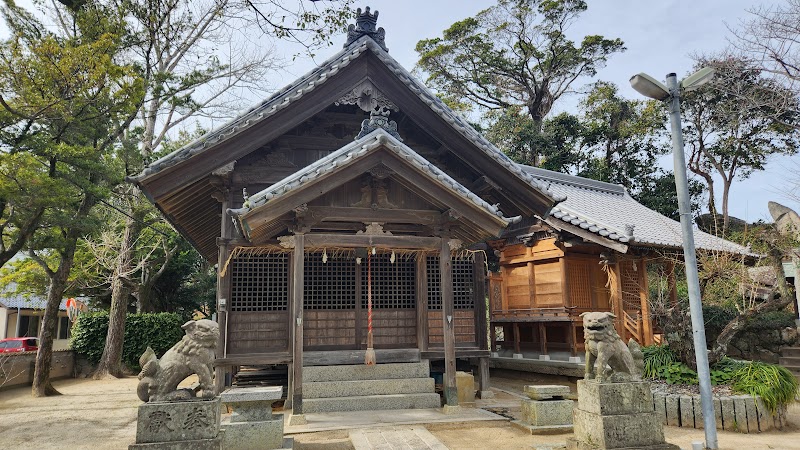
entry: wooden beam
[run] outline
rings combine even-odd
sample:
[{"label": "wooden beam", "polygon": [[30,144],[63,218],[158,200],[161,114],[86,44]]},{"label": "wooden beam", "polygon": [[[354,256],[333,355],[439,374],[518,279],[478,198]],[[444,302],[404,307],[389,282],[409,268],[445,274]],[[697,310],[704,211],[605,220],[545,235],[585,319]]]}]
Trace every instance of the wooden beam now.
[{"label": "wooden beam", "polygon": [[639,290],[643,324],[643,344],[646,346],[653,344],[653,333],[652,322],[649,305],[649,291],[647,275],[647,266],[645,258],[642,258],[637,262],[639,266],[638,271]]},{"label": "wooden beam", "polygon": [[293,357],[292,372],[293,377],[292,398],[293,415],[298,415],[303,414],[303,396],[302,392],[303,380],[302,370],[303,366],[303,336],[304,272],[304,234],[297,232],[294,236],[294,249],[292,255],[292,264],[293,274],[291,299],[293,323],[291,324],[293,332],[293,344],[292,353]]},{"label": "wooden beam", "polygon": [[242,365],[265,365],[292,364],[292,355],[287,352],[283,352],[279,353],[230,355],[225,358],[218,358],[214,360],[214,366],[229,366],[233,365],[237,366]]},{"label": "wooden beam", "polygon": [[[401,236],[379,235],[369,235],[365,234],[359,235],[319,234],[307,234],[305,240],[307,248],[338,247],[353,248],[374,247],[392,249],[405,249],[436,250],[440,249],[441,245],[442,239],[435,237]],[[446,241],[444,245],[448,245]]]},{"label": "wooden beam", "polygon": [[[473,348],[463,348],[457,347],[455,353],[458,358],[479,358],[484,357],[488,358],[490,355],[490,351]],[[439,349],[435,349],[424,351],[420,353],[422,359],[437,360],[445,360],[445,353],[440,347]]]},{"label": "wooden beam", "polygon": [[[219,336],[217,340],[217,353],[221,353],[223,358],[227,357],[227,317],[230,306],[230,271],[224,276],[220,275],[221,267],[221,263],[217,268],[217,289],[216,293],[217,301],[217,321],[219,328]],[[224,214],[220,221],[220,238],[218,241],[218,261],[226,261],[231,252],[228,243],[232,235],[231,224]],[[226,382],[225,378],[226,366],[215,367],[215,390],[218,396],[224,390]],[[224,211],[230,204],[231,197],[230,192],[226,192],[221,205]]]},{"label": "wooden beam", "polygon": [[418,253],[416,261],[416,296],[417,300],[416,305],[416,324],[417,348],[422,351],[427,350],[429,337],[428,328],[428,291],[427,268],[427,255]]},{"label": "wooden beam", "polygon": [[321,222],[357,222],[368,223],[372,222],[387,223],[406,223],[422,225],[432,225],[437,223],[440,219],[442,213],[434,210],[420,210],[398,209],[345,207],[308,206],[308,214],[311,218],[310,223],[311,225]]},{"label": "wooden beam", "polygon": [[488,344],[487,340],[489,323],[487,318],[488,312],[486,290],[486,277],[485,254],[481,251],[474,253],[473,275],[474,273],[474,286],[473,291],[476,315],[476,338],[478,342],[478,347],[484,349]]},{"label": "wooden beam", "polygon": [[446,404],[450,406],[458,406],[458,394],[456,384],[456,367],[454,321],[454,300],[453,285],[452,262],[449,243],[447,239],[443,237],[440,241],[441,245],[439,254],[440,270],[440,289],[442,300],[443,328],[443,334],[445,357],[445,368],[444,391]]},{"label": "wooden beam", "polygon": [[[365,360],[365,350],[334,350],[330,351],[304,351],[303,362],[303,367],[314,366],[341,365],[363,365]],[[412,363],[421,361],[419,349],[376,349],[376,359],[382,363]]]}]

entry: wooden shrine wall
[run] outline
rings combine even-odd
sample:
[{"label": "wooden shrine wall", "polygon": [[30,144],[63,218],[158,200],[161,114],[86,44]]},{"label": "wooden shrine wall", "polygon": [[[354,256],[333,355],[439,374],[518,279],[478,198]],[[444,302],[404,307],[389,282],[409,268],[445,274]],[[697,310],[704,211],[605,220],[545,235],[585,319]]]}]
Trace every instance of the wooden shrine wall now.
[{"label": "wooden shrine wall", "polygon": [[[321,251],[305,254],[304,271],[304,348],[311,350],[342,349],[361,349],[366,347],[367,329],[368,264],[366,260],[357,265],[353,253],[330,253],[324,262]],[[229,305],[227,355],[288,351],[290,343],[288,296],[289,254],[275,253],[266,255],[237,257],[231,264],[231,297]],[[390,253],[380,253],[372,257],[373,336],[375,348],[416,348],[418,323],[417,264],[415,255],[397,255],[392,263]],[[474,290],[474,257],[468,255],[453,258],[454,310],[456,346],[474,347],[477,341]],[[442,347],[442,313],[439,286],[439,256],[425,256],[426,329],[430,347]]]}]

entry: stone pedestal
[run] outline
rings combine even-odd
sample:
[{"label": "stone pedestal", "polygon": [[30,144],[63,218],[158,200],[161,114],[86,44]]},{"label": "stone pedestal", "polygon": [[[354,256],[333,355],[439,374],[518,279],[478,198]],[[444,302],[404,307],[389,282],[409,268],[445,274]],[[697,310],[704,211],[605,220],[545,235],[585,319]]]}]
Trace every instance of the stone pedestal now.
[{"label": "stone pedestal", "polygon": [[457,389],[459,406],[470,407],[475,407],[475,384],[473,375],[462,371],[456,371],[456,385]]},{"label": "stone pedestal", "polygon": [[129,446],[129,450],[158,449],[180,450],[199,449],[203,450],[220,449],[221,441],[219,434],[220,412],[219,398],[211,400],[205,400],[174,402],[151,402],[140,405],[138,411],[136,443]]},{"label": "stone pedestal", "polygon": [[574,401],[565,398],[570,392],[568,386],[552,385],[543,386],[524,386],[524,392],[530,399],[523,400],[521,406],[522,420],[511,422],[514,426],[534,434],[551,434],[568,433],[573,430],[572,422]]},{"label": "stone pedestal", "polygon": [[654,409],[649,382],[605,383],[599,383],[593,380],[579,380],[578,385],[578,404],[574,412],[574,426],[575,438],[567,440],[567,449],[626,449],[679,450],[679,447],[665,442],[662,423]]},{"label": "stone pedestal", "polygon": [[221,427],[224,431],[223,438],[223,448],[227,450],[274,449],[291,448],[292,442],[283,438],[284,424],[283,414],[272,415],[272,403],[282,398],[282,387],[254,387],[229,389],[220,395],[222,403],[233,410],[230,418],[221,423]]}]

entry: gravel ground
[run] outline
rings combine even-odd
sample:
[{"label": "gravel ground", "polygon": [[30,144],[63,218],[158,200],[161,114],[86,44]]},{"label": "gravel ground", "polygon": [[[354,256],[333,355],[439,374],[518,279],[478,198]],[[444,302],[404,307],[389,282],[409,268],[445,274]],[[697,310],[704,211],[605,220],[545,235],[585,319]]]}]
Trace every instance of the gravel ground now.
[{"label": "gravel ground", "polygon": [[[135,393],[136,377],[95,381],[86,379],[57,381],[53,383],[64,395],[45,398],[31,398],[29,388],[19,388],[0,392],[0,449],[124,449],[135,440],[136,410],[140,403]],[[563,443],[569,435],[545,436],[531,436],[503,423],[489,425],[474,422],[465,424],[440,424],[427,426],[429,430],[448,447],[454,449],[530,449],[534,445]],[[564,378],[506,371],[493,372],[492,383],[496,398],[489,400],[481,400],[478,405],[499,412],[510,417],[518,417],[523,386],[527,384],[568,384],[574,391],[575,385]],[[719,432],[720,448],[730,450],[740,449],[755,450],[775,449],[784,450],[800,450],[800,407],[796,403],[789,410],[789,426],[787,430],[748,435],[730,432]],[[296,436],[296,449],[335,450],[351,448],[346,430]],[[664,427],[667,440],[684,448],[691,448],[691,441],[703,441],[703,430]]]}]

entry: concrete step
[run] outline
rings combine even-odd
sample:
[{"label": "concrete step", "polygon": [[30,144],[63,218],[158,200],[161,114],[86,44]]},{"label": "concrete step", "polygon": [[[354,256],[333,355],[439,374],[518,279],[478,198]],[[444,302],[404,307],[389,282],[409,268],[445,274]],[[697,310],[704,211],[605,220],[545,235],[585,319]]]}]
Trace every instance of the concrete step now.
[{"label": "concrete step", "polygon": [[410,409],[441,408],[440,396],[435,393],[416,393],[414,394],[402,394],[380,395],[305,399],[303,401],[303,413],[315,413],[330,412]]},{"label": "concrete step", "polygon": [[784,347],[780,349],[780,355],[784,357],[800,357],[800,347]]},{"label": "concrete step", "polygon": [[316,382],[339,381],[370,380],[403,379],[412,378],[426,378],[430,376],[429,362],[426,360],[415,363],[407,363],[377,364],[373,366],[359,365],[315,366],[303,368],[303,383]]},{"label": "concrete step", "polygon": [[308,382],[303,384],[303,393],[304,399],[341,397],[368,396],[375,395],[398,394],[431,393],[435,392],[433,378],[409,378],[407,379],[370,380],[331,381],[323,382]]}]

